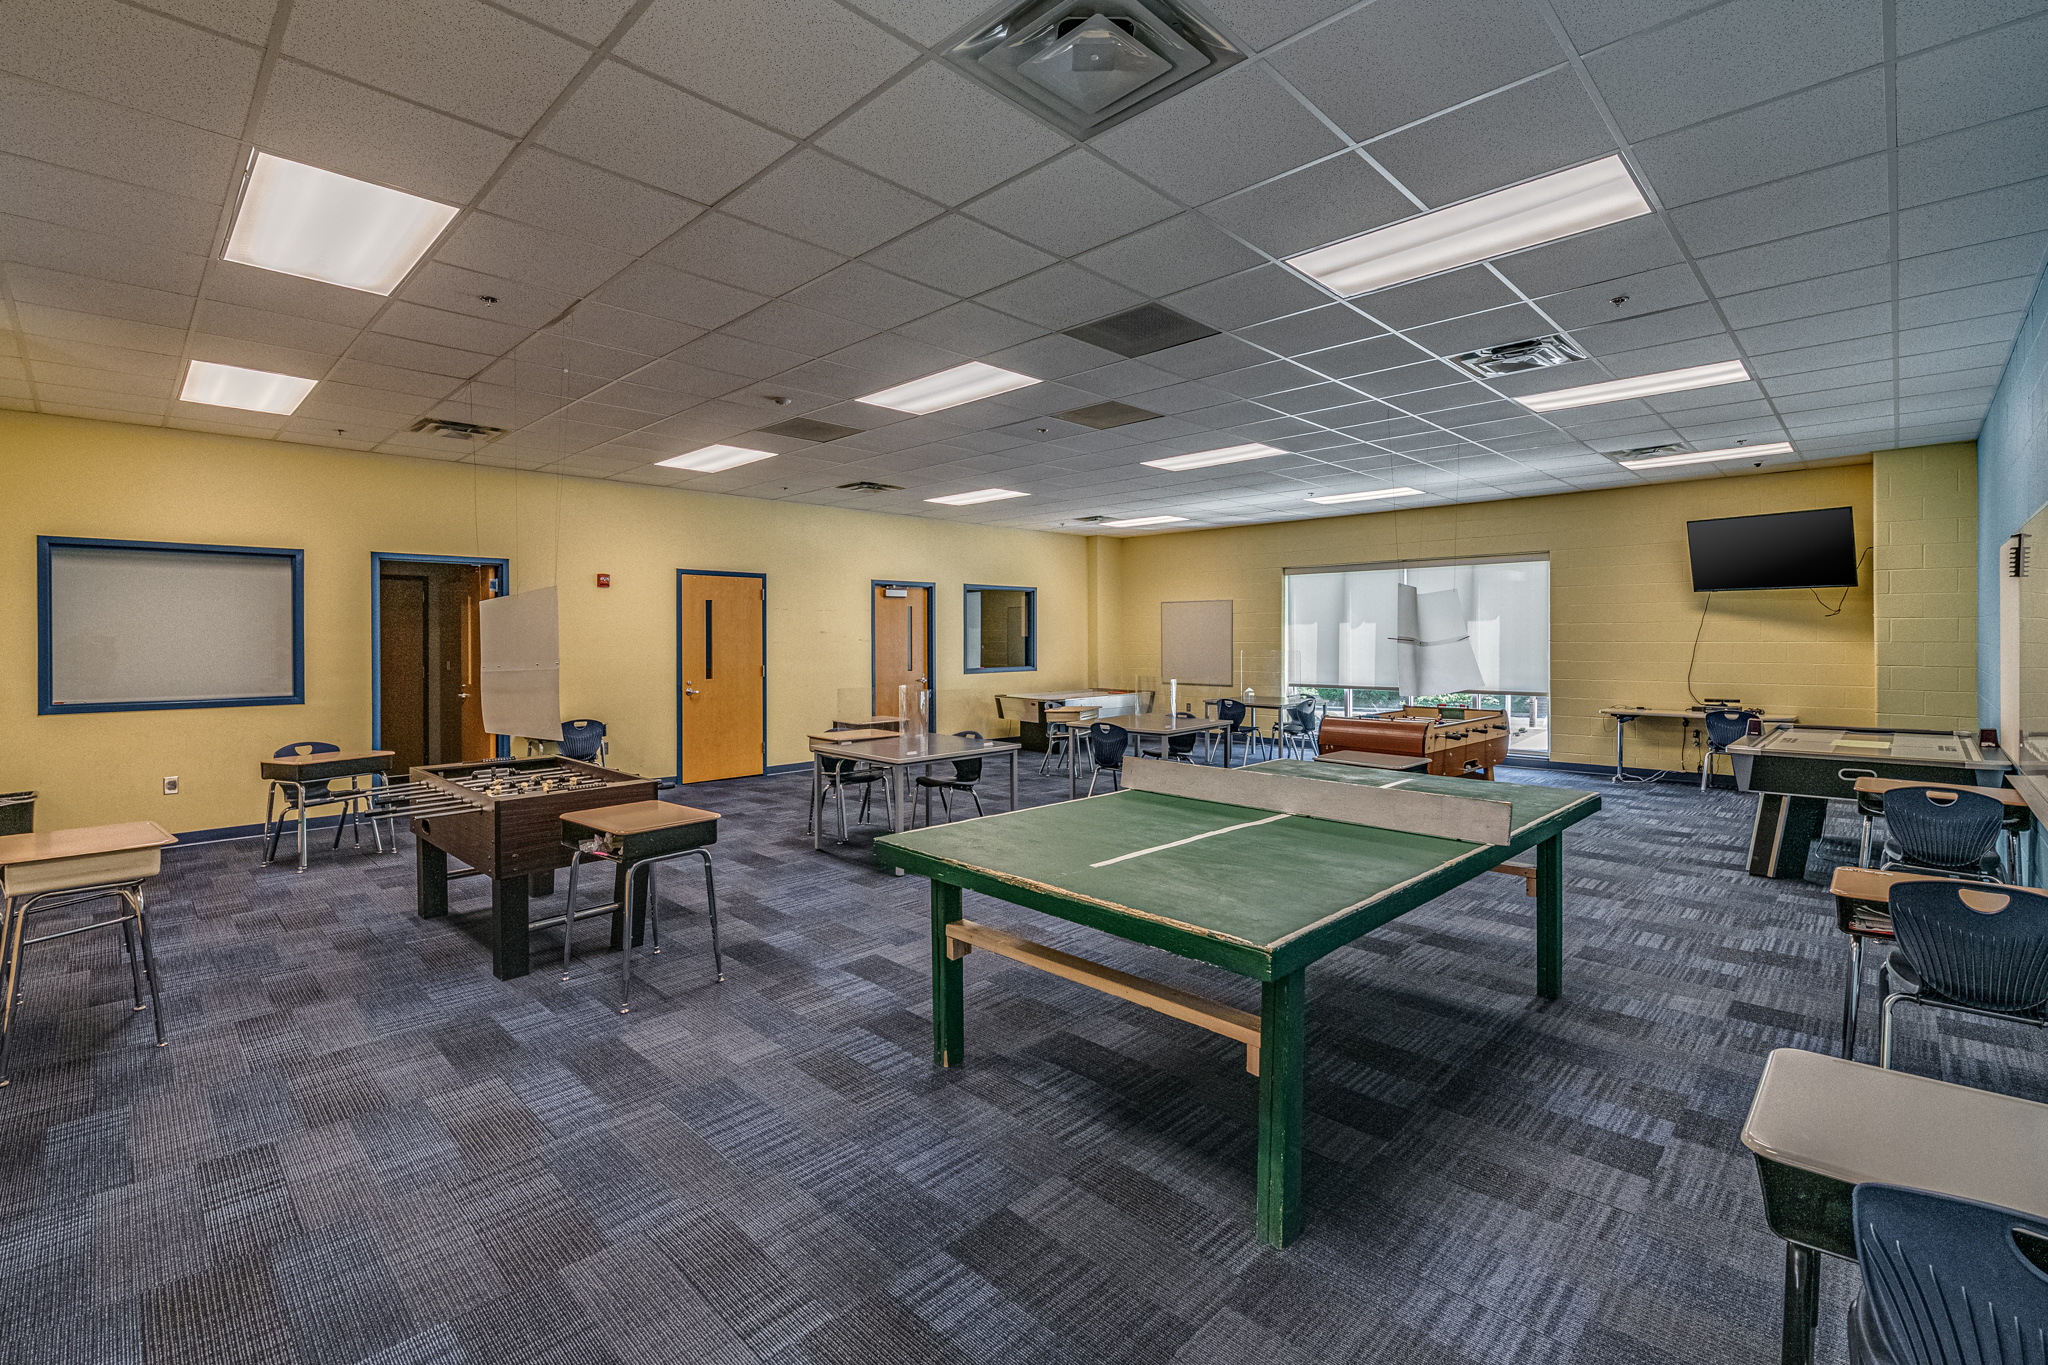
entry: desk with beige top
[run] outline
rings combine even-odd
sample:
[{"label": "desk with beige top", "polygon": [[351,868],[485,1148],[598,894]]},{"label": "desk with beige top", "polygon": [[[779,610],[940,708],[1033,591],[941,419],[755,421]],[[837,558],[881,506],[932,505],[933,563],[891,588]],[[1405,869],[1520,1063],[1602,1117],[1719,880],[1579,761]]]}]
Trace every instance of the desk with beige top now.
[{"label": "desk with beige top", "polygon": [[[388,773],[395,751],[374,749],[368,750],[280,755],[261,759],[260,776],[268,782],[264,831],[264,865],[268,865],[274,857],[273,809],[277,787],[295,788],[298,823],[297,871],[307,871],[307,816],[306,786],[313,784],[325,784],[339,779]],[[381,839],[375,819],[371,820],[372,831],[381,852]],[[288,807],[282,819],[288,819],[293,811]],[[341,832],[337,826],[337,843]]]},{"label": "desk with beige top", "polygon": [[[1675,719],[1681,721],[1681,740],[1684,723],[1702,724],[1708,708],[1700,707],[1665,709],[1630,706],[1604,707],[1600,714],[1612,717],[1615,722],[1615,781],[1625,780],[1624,760],[1625,735],[1629,722],[1645,718]],[[1796,724],[1797,716],[1792,714],[1764,714],[1758,718],[1767,726]],[[1712,709],[1750,709],[1732,703],[1726,707],[1717,707]]]},{"label": "desk with beige top", "polygon": [[911,770],[940,762],[1008,755],[1010,810],[1018,809],[1017,756],[1021,746],[1017,740],[964,739],[954,735],[913,732],[906,734],[877,731],[827,731],[808,736],[813,759],[813,787],[810,804],[810,825],[814,849],[822,847],[822,805],[825,789],[823,759],[844,759],[881,768],[885,776],[885,796],[889,809],[888,827],[893,833],[911,826]]},{"label": "desk with beige top", "polygon": [[[19,975],[26,946],[100,928],[121,927],[130,967],[135,1010],[144,1009],[143,987],[146,976],[158,1047],[165,1045],[158,977],[141,883],[160,873],[162,849],[178,840],[153,821],[0,836],[0,955],[5,961],[4,1000],[0,1000],[0,1087],[8,1084],[7,1049],[20,996]],[[31,915],[109,897],[121,899],[125,912],[114,919],[94,921],[34,938],[27,937],[27,921]]]},{"label": "desk with beige top", "polygon": [[1050,724],[1046,712],[1071,706],[1092,708],[1103,716],[1138,713],[1150,704],[1150,693],[1138,691],[1082,687],[1073,690],[999,694],[995,697],[998,719],[1019,721],[1019,741],[1024,749],[1044,753],[1048,747]]},{"label": "desk with beige top", "polygon": [[1777,1049],[1769,1055],[1740,1139],[1756,1160],[1767,1225],[1786,1245],[1781,1360],[1784,1365],[1808,1365],[1812,1358],[1819,1300],[1820,1254],[1855,1260],[1851,1192],[1861,1182],[1899,1185],[2048,1216],[2048,1105],[1794,1049]]}]

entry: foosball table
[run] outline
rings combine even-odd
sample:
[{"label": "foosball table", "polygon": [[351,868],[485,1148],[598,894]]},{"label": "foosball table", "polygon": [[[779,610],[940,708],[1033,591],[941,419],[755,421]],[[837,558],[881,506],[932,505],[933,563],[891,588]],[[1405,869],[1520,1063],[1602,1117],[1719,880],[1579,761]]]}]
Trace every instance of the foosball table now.
[{"label": "foosball table", "polygon": [[[409,816],[416,844],[418,915],[427,919],[448,914],[448,882],[477,874],[491,879],[493,971],[502,980],[528,974],[529,896],[553,894],[556,869],[568,866],[573,851],[562,843],[562,814],[658,799],[659,782],[572,759],[545,757],[413,767],[404,782],[379,788],[375,816]],[[471,870],[450,874],[447,863],[451,854]]]},{"label": "foosball table", "polygon": [[1508,757],[1509,723],[1503,711],[1448,707],[1411,706],[1366,717],[1324,717],[1319,728],[1319,752],[1354,751],[1427,758],[1431,775],[1492,778],[1494,766]]}]

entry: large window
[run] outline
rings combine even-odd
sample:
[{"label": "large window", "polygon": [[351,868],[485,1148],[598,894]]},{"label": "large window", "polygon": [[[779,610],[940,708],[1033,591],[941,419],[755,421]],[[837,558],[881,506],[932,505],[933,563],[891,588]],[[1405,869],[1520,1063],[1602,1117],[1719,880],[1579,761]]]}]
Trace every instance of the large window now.
[{"label": "large window", "polygon": [[1035,668],[1035,589],[967,584],[964,597],[965,672],[1024,671]]},{"label": "large window", "polygon": [[1317,692],[1337,714],[1358,714],[1409,704],[1470,706],[1509,712],[1512,753],[1548,753],[1549,631],[1549,565],[1547,559],[1518,559],[1402,562],[1286,571],[1285,669],[1288,686]]}]

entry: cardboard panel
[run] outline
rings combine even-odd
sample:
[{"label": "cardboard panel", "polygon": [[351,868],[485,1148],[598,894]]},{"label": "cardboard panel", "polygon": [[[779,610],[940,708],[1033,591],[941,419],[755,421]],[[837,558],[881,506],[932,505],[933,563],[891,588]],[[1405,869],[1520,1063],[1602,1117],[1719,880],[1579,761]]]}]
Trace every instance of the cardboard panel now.
[{"label": "cardboard panel", "polygon": [[1161,627],[1160,678],[1184,684],[1204,686],[1234,686],[1233,600],[1161,602]]}]

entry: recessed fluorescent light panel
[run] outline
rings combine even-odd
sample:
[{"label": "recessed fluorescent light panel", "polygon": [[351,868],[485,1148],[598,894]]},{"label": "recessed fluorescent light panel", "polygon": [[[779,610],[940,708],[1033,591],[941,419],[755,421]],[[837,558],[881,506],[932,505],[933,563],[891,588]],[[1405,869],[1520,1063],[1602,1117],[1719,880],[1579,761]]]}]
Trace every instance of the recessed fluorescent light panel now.
[{"label": "recessed fluorescent light panel", "polygon": [[1384,489],[1333,495],[1309,497],[1308,501],[1319,504],[1340,504],[1397,497],[1422,495],[1422,490],[1404,486]]},{"label": "recessed fluorescent light panel", "polygon": [[291,415],[316,385],[317,380],[195,360],[190,362],[180,397],[183,401],[282,415]]},{"label": "recessed fluorescent light panel", "polygon": [[1024,492],[997,488],[993,488],[927,499],[926,502],[957,506],[963,506],[1027,496]]},{"label": "recessed fluorescent light panel", "polygon": [[457,213],[457,208],[258,152],[223,257],[230,261],[380,295],[389,295],[420,260]]},{"label": "recessed fluorescent light panel", "polygon": [[1601,404],[1741,382],[1750,377],[1741,361],[1729,361],[1558,390],[1519,396],[1514,399],[1532,411],[1543,412]]},{"label": "recessed fluorescent light panel", "polygon": [[775,453],[720,444],[713,444],[694,451],[655,462],[661,466],[700,472],[719,472],[773,457]]},{"label": "recessed fluorescent light panel", "polygon": [[1288,264],[1343,297],[1355,296],[1560,239],[1598,227],[1652,212],[1619,156],[1610,157],[1392,223],[1338,243],[1287,259]]},{"label": "recessed fluorescent light panel", "polygon": [[1618,461],[1623,467],[1635,470],[1661,468],[1717,461],[1787,454],[1793,452],[1793,446],[1786,442],[1763,444],[1657,456],[1638,459],[1625,459]]},{"label": "recessed fluorescent light panel", "polygon": [[971,362],[859,398],[861,402],[919,415],[931,413],[1037,384],[1039,380],[980,362]]},{"label": "recessed fluorescent light panel", "polygon": [[1146,466],[1175,471],[1182,471],[1244,461],[1260,459],[1286,454],[1283,450],[1264,444],[1252,443],[1141,462]]},{"label": "recessed fluorescent light panel", "polygon": [[1183,522],[1188,519],[1177,516],[1164,515],[1150,517],[1103,521],[1101,525],[1114,528],[1129,528]]}]

